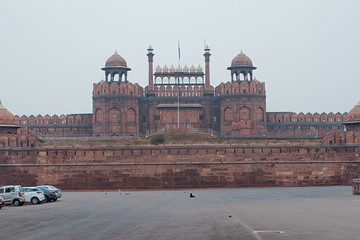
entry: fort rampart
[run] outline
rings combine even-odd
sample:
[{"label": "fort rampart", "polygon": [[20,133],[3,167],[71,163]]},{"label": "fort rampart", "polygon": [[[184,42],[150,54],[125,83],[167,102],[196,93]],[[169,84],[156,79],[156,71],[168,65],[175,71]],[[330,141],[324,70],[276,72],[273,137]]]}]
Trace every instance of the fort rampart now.
[{"label": "fort rampart", "polygon": [[323,144],[320,139],[317,143],[311,143],[301,142],[294,144],[278,141],[278,143],[261,144],[179,145],[168,145],[154,146],[150,145],[132,146],[110,146],[103,147],[89,146],[57,147],[34,147],[24,148],[9,147],[0,149],[0,181],[3,185],[8,184],[20,184],[28,186],[48,183],[67,189],[124,189],[135,188],[140,189],[159,188],[197,188],[220,187],[273,186],[302,186],[350,184],[352,179],[358,177],[360,172],[360,149],[358,144]]}]

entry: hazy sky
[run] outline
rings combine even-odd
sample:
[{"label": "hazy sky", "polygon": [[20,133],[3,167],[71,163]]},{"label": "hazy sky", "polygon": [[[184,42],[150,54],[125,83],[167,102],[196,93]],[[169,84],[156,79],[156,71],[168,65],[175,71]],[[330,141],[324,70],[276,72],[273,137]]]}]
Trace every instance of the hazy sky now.
[{"label": "hazy sky", "polygon": [[151,43],[154,49],[154,67],[166,65],[177,64],[177,45],[179,39],[181,46],[181,64],[204,66],[203,48],[205,39],[211,50],[211,85],[216,86],[220,83],[230,81],[230,72],[226,68],[230,66],[232,60],[241,50],[252,59],[254,66],[258,67],[254,74],[258,80],[265,82],[267,94],[267,111],[320,112],[347,112],[360,100],[359,58],[360,54],[360,1],[342,0],[261,1],[227,0],[220,1],[208,0],[201,1],[189,0],[174,1],[168,0],[105,0],[101,1],[77,0],[60,1],[44,0],[2,0],[0,7],[0,98],[4,106],[14,114],[22,115],[86,113],[92,113],[92,86],[104,78],[102,67],[115,50],[125,59],[132,70],[127,79],[144,87],[148,84],[147,46]]}]

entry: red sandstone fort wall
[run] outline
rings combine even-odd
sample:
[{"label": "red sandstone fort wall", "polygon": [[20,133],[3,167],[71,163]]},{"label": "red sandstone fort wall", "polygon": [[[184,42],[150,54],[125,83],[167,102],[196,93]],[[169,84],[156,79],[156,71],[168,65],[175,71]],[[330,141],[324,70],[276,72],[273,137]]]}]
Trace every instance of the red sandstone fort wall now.
[{"label": "red sandstone fort wall", "polygon": [[259,146],[245,145],[232,145],[162,146],[133,146],[96,148],[92,147],[74,148],[28,148],[18,149],[12,148],[0,150],[0,184],[20,184],[28,186],[48,183],[67,189],[104,189],[139,188],[187,188],[263,186],[303,186],[349,184],[353,178],[359,177],[360,171],[359,145],[322,145],[317,146],[303,145],[282,145],[263,145]]}]

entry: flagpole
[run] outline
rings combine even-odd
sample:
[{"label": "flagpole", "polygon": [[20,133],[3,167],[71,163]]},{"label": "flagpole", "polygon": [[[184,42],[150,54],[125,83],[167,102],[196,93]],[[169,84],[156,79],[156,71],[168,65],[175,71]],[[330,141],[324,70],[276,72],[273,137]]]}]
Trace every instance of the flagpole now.
[{"label": "flagpole", "polygon": [[179,102],[180,88],[179,79],[179,75],[178,78],[178,130],[179,128]]},{"label": "flagpole", "polygon": [[[178,130],[179,128],[179,107],[180,109],[179,104],[180,100],[179,102],[180,94],[180,81],[179,74],[180,74],[179,72],[177,78],[178,82]],[[180,44],[178,40],[178,51],[179,63],[179,67],[180,65]]]}]

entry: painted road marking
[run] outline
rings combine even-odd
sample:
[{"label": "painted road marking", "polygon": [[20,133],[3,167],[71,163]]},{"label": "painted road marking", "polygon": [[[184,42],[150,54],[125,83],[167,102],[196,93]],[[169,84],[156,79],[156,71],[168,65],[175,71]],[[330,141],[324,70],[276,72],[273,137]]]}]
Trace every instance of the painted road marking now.
[{"label": "painted road marking", "polygon": [[286,232],[283,231],[269,230],[260,230],[256,231],[252,231],[255,233],[278,233],[282,234]]}]

